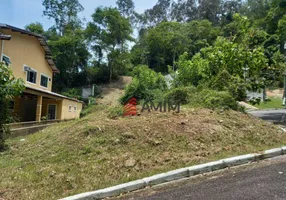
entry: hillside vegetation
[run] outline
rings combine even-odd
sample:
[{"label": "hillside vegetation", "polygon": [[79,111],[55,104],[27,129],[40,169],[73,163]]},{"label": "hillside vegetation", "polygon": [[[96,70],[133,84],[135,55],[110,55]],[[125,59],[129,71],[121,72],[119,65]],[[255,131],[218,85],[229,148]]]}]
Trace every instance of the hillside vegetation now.
[{"label": "hillside vegetation", "polygon": [[104,106],[94,106],[92,114],[78,120],[60,123],[32,135],[8,140],[9,150],[0,154],[0,198],[7,199],[56,199],[79,193],[103,188],[174,169],[240,154],[260,151],[265,149],[279,146],[286,142],[286,135],[274,125],[259,120],[249,115],[233,111],[214,111],[207,109],[183,109],[181,113],[142,113],[138,117],[110,119],[107,117],[108,113]]}]

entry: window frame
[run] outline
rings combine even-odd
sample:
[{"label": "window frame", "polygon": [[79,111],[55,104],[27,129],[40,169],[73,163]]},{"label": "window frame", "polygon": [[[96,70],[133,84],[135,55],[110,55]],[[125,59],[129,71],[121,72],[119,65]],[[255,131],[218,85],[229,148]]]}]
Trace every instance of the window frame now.
[{"label": "window frame", "polygon": [[[8,58],[9,58],[9,59],[11,63],[11,58],[5,54],[3,52],[2,57],[2,61],[0,62],[4,62],[3,58],[4,60],[4,56]],[[10,66],[12,65],[10,63],[9,65],[5,65],[9,67]],[[0,59],[1,59],[1,58],[0,57]]]},{"label": "window frame", "polygon": [[35,83],[28,81],[28,72],[31,72],[29,71],[25,71],[26,73],[26,82],[30,84],[37,85],[38,73],[38,71],[32,68],[27,65],[24,65],[25,68],[25,66],[30,68],[31,70],[32,71],[36,73]]},{"label": "window frame", "polygon": [[74,112],[77,112],[77,105],[74,105]]},{"label": "window frame", "polygon": [[69,105],[68,107],[68,111],[71,112],[72,112],[72,105]]},{"label": "window frame", "polygon": [[[49,79],[50,77],[42,73],[40,75],[40,87],[47,88],[49,87]],[[42,76],[47,78],[47,86],[45,86],[41,85],[42,80],[41,82],[42,78]]]}]

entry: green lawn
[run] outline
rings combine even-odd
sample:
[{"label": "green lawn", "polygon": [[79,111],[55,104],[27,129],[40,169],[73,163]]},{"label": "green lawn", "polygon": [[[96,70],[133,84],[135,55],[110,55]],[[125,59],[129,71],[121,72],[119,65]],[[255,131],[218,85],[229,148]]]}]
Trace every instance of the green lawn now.
[{"label": "green lawn", "polygon": [[264,103],[265,102],[260,103],[259,107],[258,105],[256,105],[254,106],[260,109],[265,109],[280,108],[284,108],[284,106],[282,106],[282,99],[280,98],[275,98],[274,97],[270,98],[271,101]]}]

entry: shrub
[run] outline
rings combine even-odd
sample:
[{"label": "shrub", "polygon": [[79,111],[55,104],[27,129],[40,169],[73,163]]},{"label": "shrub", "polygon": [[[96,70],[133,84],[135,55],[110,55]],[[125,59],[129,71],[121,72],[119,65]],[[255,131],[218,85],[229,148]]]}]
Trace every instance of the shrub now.
[{"label": "shrub", "polygon": [[212,109],[229,109],[238,110],[238,105],[234,98],[231,96],[229,92],[224,91],[220,91],[204,89],[200,92],[196,93],[192,98],[189,99],[191,100],[190,104],[195,106],[199,106]]},{"label": "shrub", "polygon": [[208,88],[209,88],[220,91],[228,91],[232,96],[235,100],[239,101],[243,101],[246,99],[247,95],[246,91],[249,86],[245,82],[245,81],[237,76],[231,76],[227,70],[221,70],[223,71],[219,72],[217,76],[215,76],[206,83],[203,87]]},{"label": "shrub", "polygon": [[24,89],[24,84],[23,80],[19,79],[17,79],[13,76],[11,68],[9,66],[5,65],[1,62],[0,63],[0,151],[5,150],[7,146],[5,143],[5,134],[8,130],[9,132],[9,127],[4,125],[5,123],[9,122],[11,116],[7,109],[8,109],[8,101],[12,99],[14,95],[15,96],[19,95]]},{"label": "shrub", "polygon": [[107,112],[108,112],[107,116],[109,117],[107,118],[115,119],[122,116],[123,114],[123,107],[121,106],[112,106],[114,107],[110,107]]},{"label": "shrub", "polygon": [[81,99],[82,91],[80,88],[67,88],[62,94],[65,96],[72,98],[79,99]]},{"label": "shrub", "polygon": [[80,118],[84,117],[92,113],[94,109],[95,106],[94,105],[90,105],[85,107],[84,108],[81,112],[80,114]]},{"label": "shrub", "polygon": [[138,66],[134,68],[133,75],[133,79],[132,83],[125,88],[125,92],[123,96],[121,97],[120,102],[123,104],[129,100],[130,98],[134,97],[138,100],[147,99],[154,99],[158,93],[162,93],[161,92],[166,90],[167,89],[167,85],[164,77],[161,73],[157,73],[154,71],[148,68],[148,66]]},{"label": "shrub", "polygon": [[165,96],[165,100],[166,100],[173,103],[185,104],[189,103],[189,101],[190,95],[196,92],[196,88],[194,87],[181,87],[179,88],[175,88],[170,90]]}]

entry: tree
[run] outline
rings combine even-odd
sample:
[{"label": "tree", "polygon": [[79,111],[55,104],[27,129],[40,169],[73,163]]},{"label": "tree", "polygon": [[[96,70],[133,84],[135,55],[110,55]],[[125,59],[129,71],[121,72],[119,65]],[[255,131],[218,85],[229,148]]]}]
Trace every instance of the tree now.
[{"label": "tree", "polygon": [[86,84],[88,80],[84,77],[85,75],[86,69],[90,55],[86,44],[84,35],[84,31],[80,30],[75,30],[74,32],[65,35],[54,40],[49,40],[49,45],[53,53],[53,58],[56,64],[60,71],[60,74],[56,74],[54,78],[53,90],[59,92],[63,90],[64,88],[79,87]]},{"label": "tree", "polygon": [[0,62],[0,86],[1,84],[0,91],[0,151],[4,151],[6,147],[4,137],[5,130],[4,124],[8,122],[10,115],[7,111],[7,102],[13,98],[15,96],[19,95],[24,89],[24,83],[21,79],[17,79],[13,76],[11,68],[10,68],[4,64],[5,63]]},{"label": "tree", "polygon": [[130,17],[134,14],[135,10],[134,12],[135,7],[134,2],[131,0],[117,0],[116,4],[117,4],[119,12],[120,10],[121,15],[125,17],[126,18]]},{"label": "tree", "polygon": [[44,5],[45,9],[43,12],[44,16],[46,16],[50,19],[54,19],[55,22],[55,26],[61,36],[65,34],[66,29],[72,30],[77,27],[80,26],[80,21],[78,18],[78,13],[83,11],[84,10],[83,6],[79,3],[79,0],[43,0],[43,7]]},{"label": "tree", "polygon": [[127,41],[132,41],[133,39],[131,36],[132,32],[132,28],[130,23],[128,19],[122,16],[119,11],[115,8],[107,7],[106,8],[98,7],[92,17],[92,22],[89,23],[87,27],[87,33],[89,40],[92,44],[92,48],[100,59],[105,55],[106,55],[108,63],[109,71],[109,80],[110,82],[113,76],[117,74],[116,70],[115,60],[120,57],[120,53],[126,52],[126,45],[125,47]]},{"label": "tree", "polygon": [[44,35],[45,33],[43,26],[40,22],[34,22],[36,23],[32,23],[25,26],[25,30],[41,35]]},{"label": "tree", "polygon": [[193,56],[203,48],[213,44],[219,32],[215,27],[214,29],[210,21],[204,20],[198,21],[196,20],[191,22],[186,23],[170,22],[163,22],[159,24],[155,27],[146,30],[132,49],[132,60],[134,65],[143,64],[147,64],[150,68],[154,68],[156,71],[165,72],[165,74],[168,70],[168,64],[174,68],[175,68],[175,64],[179,56],[185,52],[189,52],[189,56]]}]

